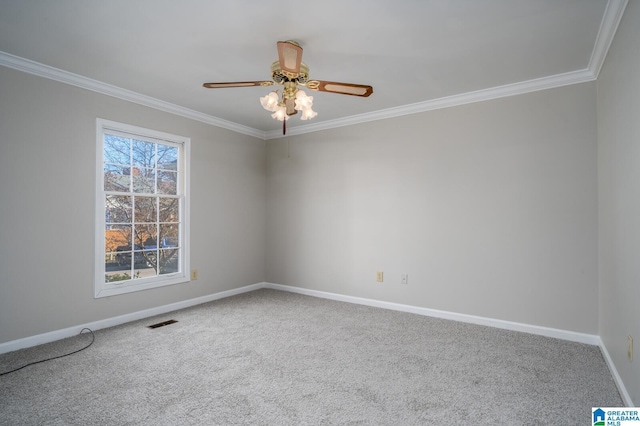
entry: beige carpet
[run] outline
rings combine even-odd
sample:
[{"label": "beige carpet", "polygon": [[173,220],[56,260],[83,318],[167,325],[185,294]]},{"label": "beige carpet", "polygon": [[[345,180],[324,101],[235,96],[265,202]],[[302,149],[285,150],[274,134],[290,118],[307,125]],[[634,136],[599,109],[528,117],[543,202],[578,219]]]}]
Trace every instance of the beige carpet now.
[{"label": "beige carpet", "polygon": [[[433,425],[522,425],[541,424],[568,425],[589,424],[592,406],[622,406],[622,401],[598,347],[520,333],[264,289],[145,320],[95,332],[95,343],[88,349],[71,356],[28,367],[0,378],[0,425]],[[26,363],[76,350],[90,342],[90,333],[53,343],[0,355],[0,373]],[[179,322],[152,330],[145,326],[173,318]]]}]

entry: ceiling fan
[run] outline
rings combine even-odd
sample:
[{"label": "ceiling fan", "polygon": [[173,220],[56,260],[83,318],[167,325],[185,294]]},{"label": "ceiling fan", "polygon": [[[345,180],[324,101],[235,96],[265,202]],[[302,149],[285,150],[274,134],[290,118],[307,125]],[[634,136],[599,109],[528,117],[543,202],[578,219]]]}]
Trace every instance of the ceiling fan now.
[{"label": "ceiling fan", "polygon": [[203,83],[204,88],[224,88],[283,85],[282,94],[276,90],[261,98],[260,101],[263,108],[273,113],[271,117],[283,122],[283,134],[286,134],[286,121],[290,116],[295,115],[298,111],[302,112],[301,120],[307,120],[316,116],[317,112],[312,110],[313,97],[309,96],[297,86],[303,86],[310,90],[364,97],[370,96],[373,92],[372,86],[366,85],[317,80],[309,80],[309,67],[301,61],[303,49],[298,43],[289,40],[277,42],[278,59],[271,66],[271,80],[259,81],[229,82],[223,82]]}]

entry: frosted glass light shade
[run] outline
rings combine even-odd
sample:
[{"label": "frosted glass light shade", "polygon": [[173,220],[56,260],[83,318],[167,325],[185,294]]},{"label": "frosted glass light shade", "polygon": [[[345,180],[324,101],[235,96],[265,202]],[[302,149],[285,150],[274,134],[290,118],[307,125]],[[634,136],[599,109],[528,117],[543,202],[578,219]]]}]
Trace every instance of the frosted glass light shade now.
[{"label": "frosted glass light shade", "polygon": [[289,119],[291,115],[295,114],[294,109],[302,112],[301,120],[308,120],[317,116],[317,112],[312,110],[313,100],[313,96],[307,96],[305,92],[297,88],[295,94],[295,99],[290,98],[291,94],[290,91],[286,93],[286,101],[284,100],[285,94],[283,94],[283,99],[281,102],[277,91],[273,91],[265,96],[260,98],[260,103],[265,110],[272,112],[271,117],[279,121],[284,121]]},{"label": "frosted glass light shade", "polygon": [[289,120],[289,117],[286,113],[286,107],[284,106],[279,106],[273,111],[275,111],[271,116],[279,121]]},{"label": "frosted glass light shade", "polygon": [[300,119],[303,120],[308,120],[314,118],[316,115],[317,117],[317,112],[313,111],[310,106],[309,108],[302,109],[302,115]]},{"label": "frosted glass light shade", "polygon": [[298,110],[303,110],[309,108],[311,108],[313,104],[313,97],[311,96],[307,96],[305,92],[301,90],[296,91],[295,105],[295,109]]},{"label": "frosted glass light shade", "polygon": [[278,106],[278,96],[277,92],[274,91],[269,93],[269,94],[265,96],[260,98],[260,102],[262,106],[264,109],[269,111],[274,112],[277,110]]}]

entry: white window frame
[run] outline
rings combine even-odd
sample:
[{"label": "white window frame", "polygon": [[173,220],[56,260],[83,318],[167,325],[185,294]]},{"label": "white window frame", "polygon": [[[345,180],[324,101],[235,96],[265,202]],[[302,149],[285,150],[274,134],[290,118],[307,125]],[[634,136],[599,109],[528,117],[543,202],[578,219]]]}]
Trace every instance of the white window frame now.
[{"label": "white window frame", "polygon": [[[139,291],[186,282],[190,281],[189,229],[190,209],[189,183],[190,179],[190,138],[97,118],[96,123],[96,190],[95,233],[95,260],[94,297],[98,298]],[[179,252],[180,256],[179,262],[180,268],[179,272],[150,277],[114,282],[105,282],[105,230],[107,226],[105,212],[105,197],[107,193],[104,189],[104,132],[124,133],[145,140],[149,140],[158,143],[167,142],[172,145],[177,145],[179,149],[178,160],[180,162],[177,193],[181,199],[179,214],[180,230]]]}]

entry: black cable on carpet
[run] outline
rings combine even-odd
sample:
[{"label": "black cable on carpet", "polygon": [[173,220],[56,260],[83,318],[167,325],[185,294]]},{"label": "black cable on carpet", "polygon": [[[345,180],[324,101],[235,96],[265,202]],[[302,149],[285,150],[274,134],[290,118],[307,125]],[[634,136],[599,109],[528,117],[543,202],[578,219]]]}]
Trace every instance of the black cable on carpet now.
[{"label": "black cable on carpet", "polygon": [[92,330],[88,328],[84,328],[79,332],[80,336],[83,332],[83,331],[87,330],[92,334],[92,339],[90,343],[86,346],[70,353],[54,357],[49,358],[42,360],[29,363],[22,366],[13,370],[8,371],[0,374],[0,376],[6,375],[17,371],[29,366],[60,358],[68,356],[77,353],[86,349],[93,344],[95,340],[95,336]]}]

